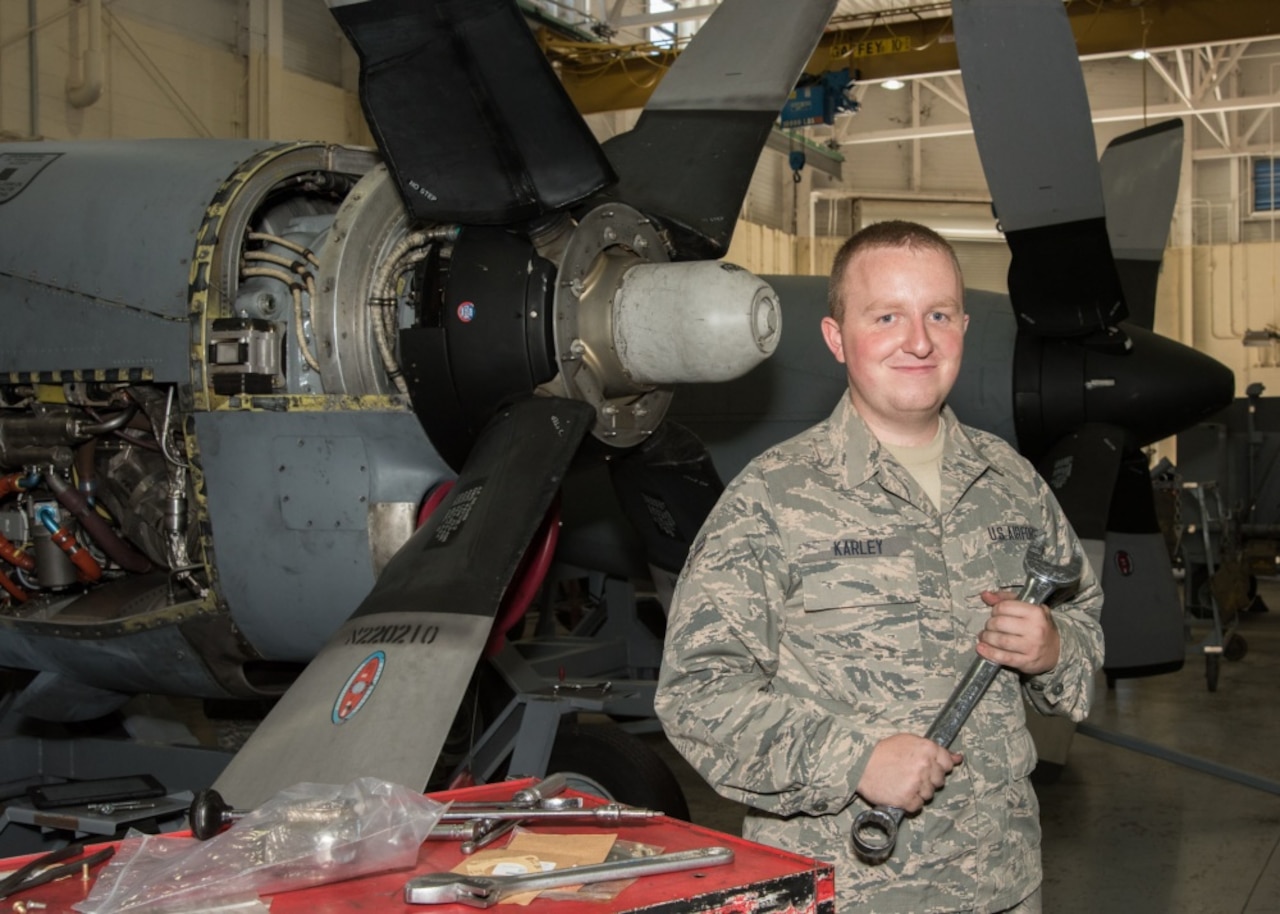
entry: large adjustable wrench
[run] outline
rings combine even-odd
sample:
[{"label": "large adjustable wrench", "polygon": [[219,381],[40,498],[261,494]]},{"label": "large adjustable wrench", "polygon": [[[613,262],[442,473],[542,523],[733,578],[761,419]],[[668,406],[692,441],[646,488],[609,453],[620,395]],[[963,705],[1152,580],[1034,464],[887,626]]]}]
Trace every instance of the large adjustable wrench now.
[{"label": "large adjustable wrench", "polygon": [[575,867],[550,872],[505,876],[467,876],[454,873],[435,873],[411,878],[405,886],[404,901],[410,904],[463,904],[480,908],[487,908],[514,894],[567,886],[649,875],[654,875],[727,864],[733,861],[735,855],[730,847],[714,846],[675,853]]},{"label": "large adjustable wrench", "polygon": [[[973,662],[924,736],[944,748],[948,748],[1000,670],[1002,666],[979,656]],[[1043,603],[1057,591],[1078,583],[1083,567],[1083,560],[1078,544],[1070,561],[1063,565],[1053,565],[1044,557],[1044,541],[1042,537],[1032,541],[1023,560],[1027,579],[1017,598],[1020,602]],[[898,807],[878,806],[861,812],[855,819],[852,832],[853,847],[860,857],[870,863],[882,863],[892,852],[904,811]]]}]

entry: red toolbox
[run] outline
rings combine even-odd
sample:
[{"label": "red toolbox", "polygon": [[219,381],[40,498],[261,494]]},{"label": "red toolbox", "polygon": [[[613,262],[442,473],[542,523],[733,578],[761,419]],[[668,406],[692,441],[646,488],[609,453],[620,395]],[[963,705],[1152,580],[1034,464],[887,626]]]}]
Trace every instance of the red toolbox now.
[{"label": "red toolbox", "polygon": [[[622,840],[659,847],[665,853],[719,845],[732,848],[735,856],[730,864],[636,879],[610,900],[567,901],[557,898],[538,898],[527,906],[505,905],[505,910],[543,914],[553,911],[611,914],[691,914],[708,911],[717,914],[834,914],[834,877],[831,865],[663,816],[636,823],[596,826],[581,822],[528,825],[527,829],[546,834],[614,833]],[[457,841],[428,840],[421,846],[416,867],[267,896],[272,914],[355,914],[366,911],[390,911],[449,914],[476,910],[464,904],[411,905],[404,902],[404,884],[414,875],[451,870],[464,859]],[[10,896],[4,903],[26,902],[27,914],[64,914],[89,894],[97,868],[87,881],[78,874]],[[440,802],[506,799],[535,780],[524,779],[431,794]],[[0,859],[0,874],[12,871],[34,858]],[[586,805],[603,804],[597,797],[584,797]]]}]

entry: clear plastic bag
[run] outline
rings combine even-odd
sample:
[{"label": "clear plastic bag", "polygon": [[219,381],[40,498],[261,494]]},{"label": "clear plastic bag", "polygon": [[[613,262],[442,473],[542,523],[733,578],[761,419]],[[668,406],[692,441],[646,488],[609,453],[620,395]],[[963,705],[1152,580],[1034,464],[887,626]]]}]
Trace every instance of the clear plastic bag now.
[{"label": "clear plastic bag", "polygon": [[287,788],[209,841],[159,836],[126,837],[112,862],[100,874],[88,898],[73,907],[84,914],[178,911],[240,904],[262,895],[344,880],[383,871],[412,867],[416,862],[420,846],[447,807],[405,787],[372,778],[360,778],[344,786],[306,783]]}]

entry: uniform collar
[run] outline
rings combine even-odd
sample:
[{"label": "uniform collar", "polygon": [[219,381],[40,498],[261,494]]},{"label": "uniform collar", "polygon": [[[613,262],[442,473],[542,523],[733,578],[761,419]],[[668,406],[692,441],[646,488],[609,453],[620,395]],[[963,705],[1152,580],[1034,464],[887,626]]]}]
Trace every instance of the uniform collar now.
[{"label": "uniform collar", "polygon": [[[886,462],[898,467],[887,449],[883,447],[857,411],[847,393],[840,398],[827,423],[827,429],[830,459],[826,469],[841,479],[851,488],[856,488],[879,474],[896,480],[900,474],[892,471],[886,472]],[[976,442],[949,407],[944,405],[940,415],[944,426],[945,442],[942,457],[944,474],[971,481],[989,469],[999,473],[998,465],[988,457],[981,445]]]}]

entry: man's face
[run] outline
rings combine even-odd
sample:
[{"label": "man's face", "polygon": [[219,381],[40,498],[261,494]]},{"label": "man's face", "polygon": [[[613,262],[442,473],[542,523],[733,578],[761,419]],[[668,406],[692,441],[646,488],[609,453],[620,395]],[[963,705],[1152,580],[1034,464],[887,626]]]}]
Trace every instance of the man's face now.
[{"label": "man's face", "polygon": [[963,290],[960,278],[948,254],[930,249],[903,247],[875,247],[860,252],[850,261],[840,282],[844,313],[841,323],[829,317],[822,321],[823,338],[837,360],[846,365],[853,404],[875,434],[889,444],[926,444],[936,430],[936,417],[959,372],[968,317],[963,311]]}]

